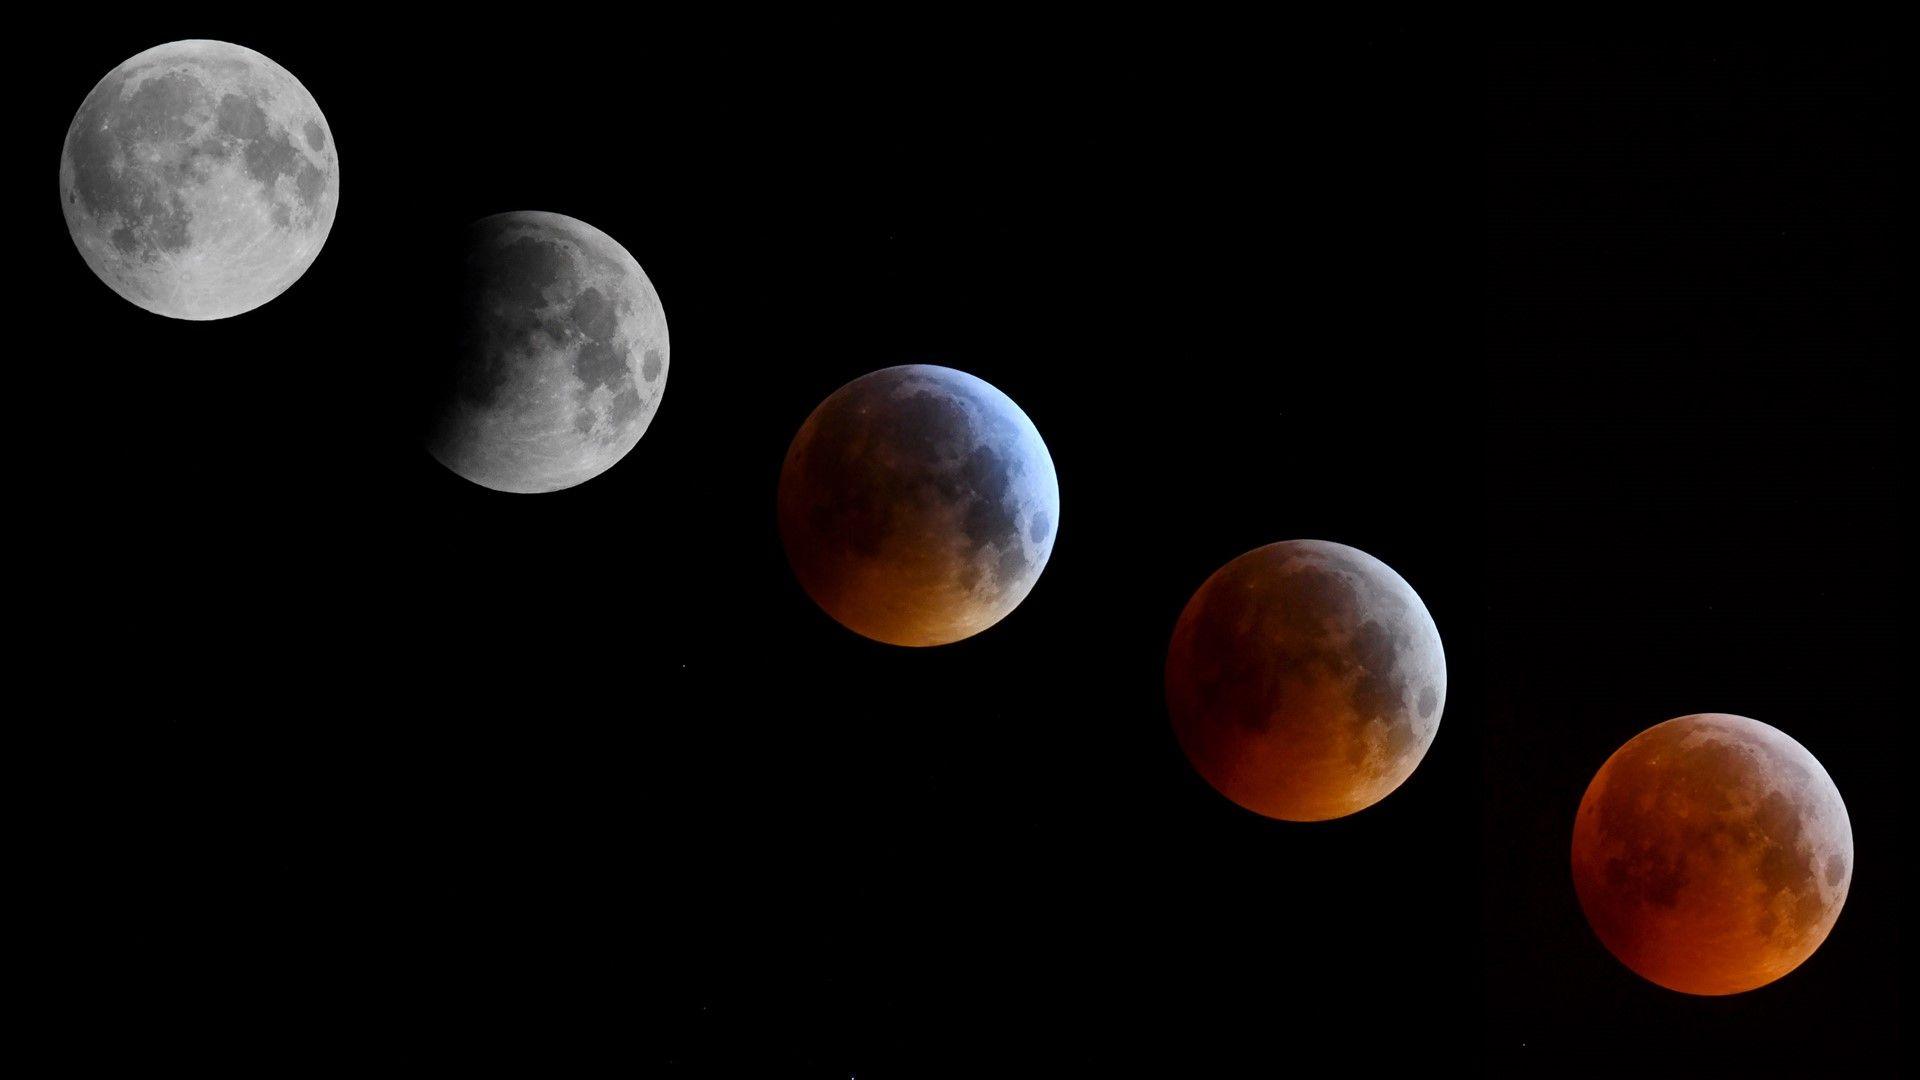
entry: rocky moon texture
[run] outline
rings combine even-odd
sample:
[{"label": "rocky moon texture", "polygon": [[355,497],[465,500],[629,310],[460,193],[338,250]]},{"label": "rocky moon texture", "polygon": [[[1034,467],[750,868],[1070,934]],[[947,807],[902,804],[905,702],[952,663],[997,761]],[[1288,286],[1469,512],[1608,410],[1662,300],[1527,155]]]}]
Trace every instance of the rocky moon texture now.
[{"label": "rocky moon texture", "polygon": [[1314,821],[1349,815],[1386,797],[1412,774],[1434,739],[1444,707],[1447,684],[1445,656],[1436,625],[1413,588],[1386,564],[1354,548],[1324,541],[1298,540],[1267,545],[1238,557],[1211,576],[1192,597],[1176,624],[1166,663],[1166,695],[1175,735],[1194,768],[1221,794],[1253,812],[1283,820]]},{"label": "rocky moon texture", "polygon": [[244,313],[278,296],[302,276],[318,255],[334,223],[339,197],[339,162],[331,131],[313,99],[293,76],[264,55],[218,41],[181,41],[155,47],[126,61],[96,84],[69,126],[60,169],[61,198],[70,234],[88,267],[117,294],[148,311],[179,319],[212,320]]},{"label": "rocky moon texture", "polygon": [[1854,856],[1850,822],[1838,789],[1816,758],[1790,736],[1761,722],[1729,714],[1695,714],[1666,721],[1641,733],[1613,754],[1592,780],[1577,813],[1572,850],[1573,877],[1580,903],[1597,935],[1611,952],[1636,973],[1666,988],[1705,996],[1737,993],[1772,982],[1804,962],[1830,934],[1847,896]]},{"label": "rocky moon texture", "polygon": [[783,542],[801,586],[834,620],[871,639],[906,646],[941,645],[969,637],[999,622],[1029,594],[1049,558],[1059,523],[1059,488],[1051,457],[1036,427],[1010,398],[982,379],[953,369],[925,364],[886,368],[855,379],[832,394],[807,418],[790,446],[780,480],[778,511]]},{"label": "rocky moon texture", "polygon": [[638,443],[658,409],[665,387],[670,351],[665,313],[651,283],[635,258],[603,231],[560,214],[524,211],[491,216],[473,224],[468,233],[457,332],[448,336],[453,359],[430,402],[426,444],[435,459],[465,479],[495,490],[520,493],[548,492],[575,486],[610,469]]}]

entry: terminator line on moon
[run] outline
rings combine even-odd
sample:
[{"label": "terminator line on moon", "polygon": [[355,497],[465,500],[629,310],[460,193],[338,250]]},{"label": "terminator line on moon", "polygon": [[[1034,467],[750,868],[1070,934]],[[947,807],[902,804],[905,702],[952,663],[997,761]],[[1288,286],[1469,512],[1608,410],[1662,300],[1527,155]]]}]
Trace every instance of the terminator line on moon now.
[{"label": "terminator line on moon", "polygon": [[223,41],[187,40],[156,46],[129,59],[100,80],[82,104],[68,130],[60,170],[61,198],[71,238],[94,273],[123,298],[151,312],[179,319],[212,320],[244,313],[276,297],[300,278],[318,255],[333,225],[339,197],[338,157],[331,131],[313,99],[292,75],[264,55]]},{"label": "terminator line on moon", "polygon": [[921,364],[890,367],[855,379],[827,397],[804,422],[790,446],[778,487],[778,523],[788,558],[804,590],[836,621],[867,638],[903,646],[943,645],[977,634],[1007,616],[1033,588],[1052,551],[1060,515],[1058,481],[1050,455],[1035,425],[1011,399],[986,381],[950,368]]},{"label": "terminator line on moon", "polygon": [[658,297],[639,263],[616,241],[591,225],[559,214],[525,211],[494,215],[477,222],[468,230],[458,342],[452,345],[446,377],[430,389],[426,445],[438,462],[470,481],[501,492],[534,493],[565,489],[595,477],[618,462],[641,439],[658,407],[666,382],[669,355],[668,326]]},{"label": "terminator line on moon", "polygon": [[1412,774],[1433,740],[1443,712],[1447,685],[1445,657],[1437,628],[1418,595],[1391,567],[1359,550],[1332,542],[1297,540],[1262,546],[1231,561],[1203,582],[1178,619],[1166,662],[1166,695],[1175,735],[1192,765],[1218,792],[1251,811],[1282,820],[1317,821],[1349,815],[1386,797]]}]

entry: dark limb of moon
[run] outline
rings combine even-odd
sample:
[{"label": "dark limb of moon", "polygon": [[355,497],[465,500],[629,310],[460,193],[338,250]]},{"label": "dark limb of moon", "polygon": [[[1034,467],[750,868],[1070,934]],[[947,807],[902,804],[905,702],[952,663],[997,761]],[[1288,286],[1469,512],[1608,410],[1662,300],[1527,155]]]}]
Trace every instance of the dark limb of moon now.
[{"label": "dark limb of moon", "polygon": [[1658,985],[1688,993],[1716,996],[1748,990],[1776,980],[1805,961],[1830,933],[1847,895],[1854,860],[1850,822],[1838,790],[1817,760],[1793,739],[1764,723],[1730,714],[1695,714],[1664,722],[1641,733],[1613,754],[1592,780],[1576,816],[1572,852],[1573,878],[1581,905],[1601,942],[1630,969]]},{"label": "dark limb of moon", "polygon": [[796,434],[782,471],[778,520],[788,557],[805,591],[833,618],[862,635],[887,643],[918,646],[944,644],[970,636],[1002,619],[1029,593],[1049,557],[1059,520],[1058,486],[1050,455],[1032,422],[1004,393],[969,374],[933,365],[909,365],[873,372],[842,387],[819,406]]},{"label": "dark limb of moon", "polygon": [[532,493],[568,488],[602,473],[622,458],[643,436],[662,397],[670,354],[666,322],[657,293],[635,259],[614,240],[586,223],[548,212],[515,212],[482,219],[468,230],[461,268],[463,279],[446,364],[432,369],[424,405],[427,447],[436,460],[467,479],[495,490]]},{"label": "dark limb of moon", "polygon": [[180,41],[150,49],[119,66],[95,85],[69,127],[60,170],[61,197],[71,237],[90,268],[113,290],[142,308],[171,317],[200,320],[222,318],[253,309],[283,292],[311,266],[331,230],[339,197],[338,157],[325,119],[300,82],[264,55],[218,41]]},{"label": "dark limb of moon", "polygon": [[1166,661],[1166,693],[1174,731],[1191,764],[1216,790],[1247,809],[1278,819],[1309,821],[1345,816],[1383,799],[1413,773],[1435,736],[1446,696],[1446,666],[1438,631],[1420,598],[1391,568],[1357,549],[1320,541],[1301,540],[1267,545],[1229,562],[1203,584],[1180,615]]}]

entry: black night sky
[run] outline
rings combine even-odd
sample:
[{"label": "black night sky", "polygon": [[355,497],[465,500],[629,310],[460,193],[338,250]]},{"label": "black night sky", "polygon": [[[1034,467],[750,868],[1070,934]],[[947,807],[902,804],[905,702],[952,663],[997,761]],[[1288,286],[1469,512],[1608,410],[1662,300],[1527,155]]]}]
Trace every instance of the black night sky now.
[{"label": "black night sky", "polygon": [[[795,25],[314,33],[259,20],[142,16],[37,49],[35,94],[14,97],[27,227],[48,324],[83,328],[90,369],[116,367],[92,437],[41,443],[91,484],[53,496],[77,537],[41,536],[103,588],[66,601],[48,641],[63,692],[17,711],[74,736],[45,771],[61,793],[35,821],[55,964],[38,997],[71,1059],[231,1065],[266,1076],[317,1063],[418,1072],[472,1062],[537,1074],[774,1076],[1367,1074],[1398,1065],[1522,1075],[1890,1071],[1900,1059],[1902,683],[1904,382],[1894,361],[1893,54],[1890,47],[1461,45],[1405,30],[1337,34],[1269,53],[1222,27],[1188,44],[1106,32],[1061,37]],[[1847,800],[1858,856],[1849,901],[1827,944],[1779,983],[1731,998],[1683,997],[1632,975],[1588,931],[1568,873],[1572,817],[1592,772],[1627,738],[1662,719],[1701,710],[1746,714],[1785,730],[1821,759]],[[1291,537],[1340,541],[1384,559],[1420,591],[1444,637],[1451,681],[1437,741],[1405,786],[1357,816],[1310,826],[1262,819],[1221,799],[1187,765],[1169,729],[1160,681],[1174,618],[1212,570],[1250,548]],[[965,369],[1012,396],[1047,439],[1062,490],[1058,542],[1034,592],[1001,625],[956,645],[912,651],[865,641],[829,620],[794,582],[775,530],[774,492],[788,440],[823,396],[868,370],[914,361]],[[321,258],[287,294],[236,319],[194,324],[147,315],[103,288],[76,254],[53,198],[55,155],[77,106],[108,68],[155,43],[193,36],[244,43],[291,69],[323,107],[341,154],[341,210]],[[662,297],[674,345],[664,401],[643,441],[606,475],[555,495],[507,496],[464,482],[418,448],[406,387],[448,344],[449,256],[468,221],[521,208],[587,220],[632,251]]]}]

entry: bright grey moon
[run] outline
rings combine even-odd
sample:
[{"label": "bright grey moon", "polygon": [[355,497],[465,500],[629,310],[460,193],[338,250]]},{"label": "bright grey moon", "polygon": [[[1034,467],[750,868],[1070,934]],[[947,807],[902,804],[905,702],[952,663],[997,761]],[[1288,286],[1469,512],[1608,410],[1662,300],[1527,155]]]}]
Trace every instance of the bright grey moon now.
[{"label": "bright grey moon", "polygon": [[102,281],[132,304],[164,316],[193,320],[222,319],[254,309],[279,295],[299,279],[319,254],[334,221],[339,195],[338,153],[327,122],[306,89],[276,62],[247,48],[219,41],[189,40],[160,45],[132,57],[99,80],[68,128],[60,169],[61,198],[71,237],[87,264]]},{"label": "bright grey moon", "polygon": [[589,224],[554,213],[523,211],[491,216],[473,224],[467,235],[458,342],[446,378],[432,388],[426,443],[434,458],[460,476],[494,490],[531,494],[564,489],[595,477],[618,462],[642,437],[659,405],[666,381],[669,352],[667,324],[659,298],[639,263],[615,240]]}]

